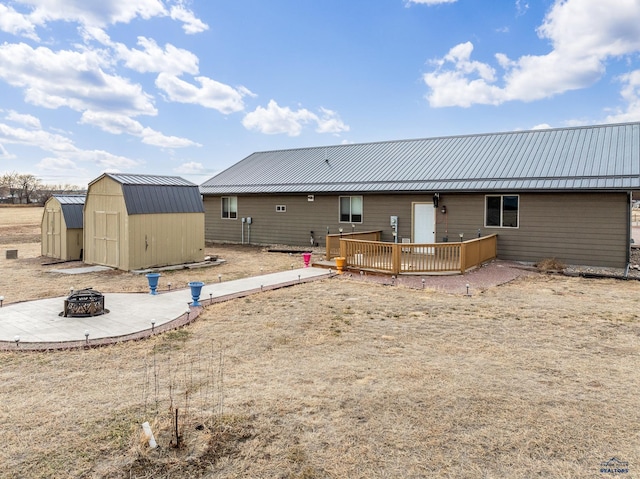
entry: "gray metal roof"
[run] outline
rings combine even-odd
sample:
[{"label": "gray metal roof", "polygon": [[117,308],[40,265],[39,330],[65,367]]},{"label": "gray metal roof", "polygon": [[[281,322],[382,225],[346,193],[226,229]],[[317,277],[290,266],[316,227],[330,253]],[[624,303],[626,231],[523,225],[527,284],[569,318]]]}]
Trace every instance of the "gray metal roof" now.
[{"label": "gray metal roof", "polygon": [[132,215],[139,214],[184,213],[203,213],[204,211],[202,199],[197,185],[185,186],[179,186],[139,185],[123,184],[123,193],[128,214]]},{"label": "gray metal roof", "polygon": [[144,185],[167,186],[194,186],[194,183],[190,182],[182,177],[176,176],[151,175],[135,174],[126,174],[106,173],[105,175],[124,185]]},{"label": "gray metal roof", "polygon": [[61,204],[61,208],[67,229],[83,229],[83,209],[85,201],[85,195],[56,195],[58,194],[52,196]]},{"label": "gray metal roof", "polygon": [[54,194],[53,197],[57,199],[60,204],[75,204],[84,205],[85,201],[86,195],[74,195]]},{"label": "gray metal roof", "polygon": [[260,152],[256,152],[200,185],[201,194],[218,194],[375,192],[535,190],[620,190],[640,189],[640,123],[621,124],[432,138]]},{"label": "gray metal roof", "polygon": [[105,176],[109,177],[121,184],[128,215],[143,214],[184,213],[204,213],[203,202],[197,185],[177,176],[144,175],[134,174],[122,174],[106,173],[89,183],[91,185]]}]

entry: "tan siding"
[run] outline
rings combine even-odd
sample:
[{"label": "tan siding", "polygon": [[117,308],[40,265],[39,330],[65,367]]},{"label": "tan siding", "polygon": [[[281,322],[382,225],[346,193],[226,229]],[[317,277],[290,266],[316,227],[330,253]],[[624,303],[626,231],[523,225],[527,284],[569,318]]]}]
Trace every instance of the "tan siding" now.
[{"label": "tan siding", "polygon": [[126,241],[128,234],[128,218],[120,184],[108,177],[104,177],[90,185],[85,201],[84,218],[84,236],[85,262],[92,264],[99,264],[128,270],[129,259]]},{"label": "tan siding", "polygon": [[66,258],[64,259],[71,260],[76,260],[81,259],[83,252],[83,229],[67,229],[65,237],[66,245],[65,244]]},{"label": "tan siding", "polygon": [[[546,258],[554,257],[568,264],[583,264],[625,267],[628,221],[626,193],[591,194],[587,193],[520,193],[519,228],[484,228],[485,194],[442,194],[436,214],[436,241],[459,241],[461,232],[465,240],[496,233],[498,237],[498,254],[501,259],[536,262]],[[327,228],[335,234],[340,226],[346,231],[351,231],[351,224],[338,222],[338,195],[315,195],[315,202],[308,202],[306,195],[293,196],[238,196],[238,220],[221,220],[219,197],[204,197],[207,240],[239,243],[241,239],[241,217],[253,216],[254,222],[251,229],[251,242],[257,244],[309,245],[310,231],[315,233],[315,241],[323,245]],[[363,223],[355,225],[357,231],[382,230],[382,241],[393,241],[389,218],[392,214],[399,217],[399,240],[411,237],[411,202],[432,202],[432,192],[422,195],[363,195]],[[287,213],[276,213],[275,208],[279,204],[286,205]],[[443,205],[448,209],[446,215],[440,212]],[[249,241],[245,227],[245,242]]]},{"label": "tan siding", "polygon": [[[436,216],[436,241],[441,242],[447,238],[449,242],[460,242],[460,234],[463,234],[463,240],[475,239],[478,235],[478,228],[482,235],[487,235],[495,232],[500,233],[499,231],[492,231],[483,227],[484,221],[484,195],[456,195],[442,194],[440,198]],[[443,206],[446,206],[446,215],[441,212]]]},{"label": "tan siding", "polygon": [[75,260],[80,259],[83,246],[83,229],[67,229],[62,210],[62,206],[57,198],[51,197],[47,201],[43,210],[43,218],[41,224],[41,255],[63,260]]},{"label": "tan siding", "polygon": [[[483,235],[498,233],[498,254],[500,258],[513,260],[534,262],[553,257],[569,264],[586,264],[619,267],[625,267],[628,217],[626,193],[598,194],[520,194],[520,208],[519,228],[484,228],[484,194],[472,195],[443,195],[441,202],[447,205],[449,241],[458,241],[460,231],[466,240],[476,236],[479,228]],[[439,222],[438,241],[446,233]]]},{"label": "tan siding", "polygon": [[398,242],[402,242],[403,238],[411,239],[412,235],[412,203],[432,203],[432,194],[426,194],[422,195],[367,195],[364,200],[365,230],[374,229],[382,229],[381,240],[390,242],[394,241],[393,232],[390,225],[390,216],[398,216]]},{"label": "tan siding", "polygon": [[120,183],[106,176],[90,185],[85,202],[85,226],[84,230],[85,252],[85,262],[93,264],[101,264],[125,270],[129,270],[201,261],[204,256],[204,213],[148,214],[128,215]]},{"label": "tan siding", "polygon": [[[208,241],[215,241],[240,243],[242,239],[242,225],[241,218],[252,217],[251,234],[251,244],[268,244],[309,245],[312,230],[316,244],[324,245],[327,232],[337,233],[342,226],[344,232],[352,232],[352,223],[339,223],[339,195],[319,195],[315,194],[313,202],[308,202],[307,195],[289,196],[238,196],[238,219],[221,219],[221,197],[204,197],[206,221],[206,237]],[[382,241],[392,241],[393,237],[389,223],[390,215],[399,215],[399,237],[411,237],[411,201],[432,201],[432,195],[363,195],[363,223],[354,223],[356,231],[382,229]],[[286,213],[276,212],[276,205],[286,205]],[[248,242],[248,229],[245,224],[245,242]]]},{"label": "tan siding", "polygon": [[130,232],[128,246],[130,257],[129,269],[138,269],[200,261],[204,259],[204,215],[200,213],[162,214],[134,215],[129,217]]}]

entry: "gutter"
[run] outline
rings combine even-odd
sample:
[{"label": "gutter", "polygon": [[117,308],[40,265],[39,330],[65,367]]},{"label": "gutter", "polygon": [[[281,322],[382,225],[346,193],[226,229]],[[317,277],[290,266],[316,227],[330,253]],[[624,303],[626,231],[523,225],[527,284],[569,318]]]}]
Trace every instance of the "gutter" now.
[{"label": "gutter", "polygon": [[626,251],[626,265],[625,269],[624,278],[627,279],[629,271],[631,264],[631,239],[632,231],[631,227],[632,209],[632,192],[628,191],[627,194],[627,214],[628,222],[627,220]]}]

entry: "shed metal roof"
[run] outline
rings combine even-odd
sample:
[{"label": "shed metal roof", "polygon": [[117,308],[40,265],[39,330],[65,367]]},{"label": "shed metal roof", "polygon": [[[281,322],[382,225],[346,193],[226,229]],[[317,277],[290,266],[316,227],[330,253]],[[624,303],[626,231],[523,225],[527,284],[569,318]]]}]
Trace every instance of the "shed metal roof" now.
[{"label": "shed metal roof", "polygon": [[538,190],[621,190],[640,189],[640,123],[619,124],[419,139],[259,152],[254,153],[202,184],[199,188],[203,194],[218,194],[376,192]]},{"label": "shed metal roof", "polygon": [[109,177],[121,184],[128,215],[143,214],[186,213],[205,213],[199,189],[197,185],[177,176],[143,175],[135,174],[120,174],[106,173],[90,183],[89,186],[105,176]]},{"label": "shed metal roof", "polygon": [[185,186],[178,186],[140,185],[122,184],[123,192],[128,215],[143,214],[180,213],[203,213],[204,211],[202,199],[197,185]]},{"label": "shed metal roof", "polygon": [[85,195],[60,195],[56,194],[52,196],[60,203],[62,212],[67,229],[83,229],[83,211],[85,200]]},{"label": "shed metal roof", "polygon": [[54,194],[53,197],[56,198],[61,205],[84,205],[85,201],[86,195],[72,195]]},{"label": "shed metal roof", "polygon": [[177,176],[152,175],[140,174],[126,174],[106,173],[107,176],[124,185],[143,185],[166,186],[194,186],[195,184],[181,177]]}]

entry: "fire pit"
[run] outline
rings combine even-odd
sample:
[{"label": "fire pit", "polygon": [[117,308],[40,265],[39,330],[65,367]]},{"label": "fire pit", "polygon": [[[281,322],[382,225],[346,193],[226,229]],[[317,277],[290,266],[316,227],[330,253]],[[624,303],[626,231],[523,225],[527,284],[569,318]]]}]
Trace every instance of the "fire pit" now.
[{"label": "fire pit", "polygon": [[90,287],[82,290],[75,291],[68,296],[68,298],[64,300],[64,311],[59,315],[66,317],[89,317],[96,316],[108,313],[109,311],[104,308],[104,295]]}]

